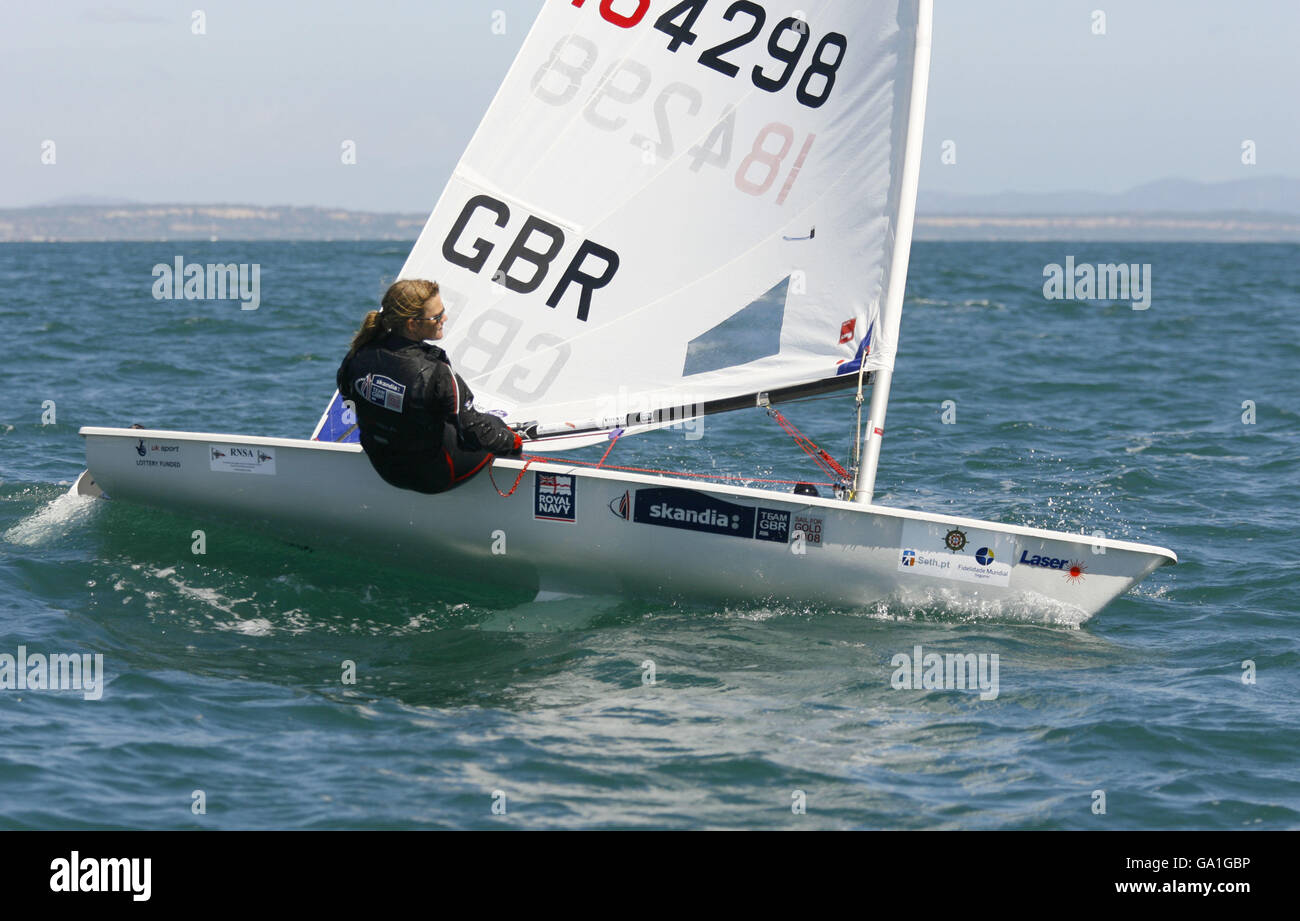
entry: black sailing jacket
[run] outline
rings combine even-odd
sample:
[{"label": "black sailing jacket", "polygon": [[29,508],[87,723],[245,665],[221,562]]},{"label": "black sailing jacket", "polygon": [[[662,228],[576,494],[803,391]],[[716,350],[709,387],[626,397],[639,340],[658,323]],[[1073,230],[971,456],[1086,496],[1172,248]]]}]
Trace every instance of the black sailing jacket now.
[{"label": "black sailing jacket", "polygon": [[489,454],[514,454],[515,435],[499,417],[474,410],[472,392],[460,376],[452,371],[446,352],[428,341],[415,341],[394,332],[373,341],[345,359],[338,370],[336,380],[341,397],[354,403],[362,447],[380,476],[394,485],[424,492],[440,492],[466,479],[481,468]]}]

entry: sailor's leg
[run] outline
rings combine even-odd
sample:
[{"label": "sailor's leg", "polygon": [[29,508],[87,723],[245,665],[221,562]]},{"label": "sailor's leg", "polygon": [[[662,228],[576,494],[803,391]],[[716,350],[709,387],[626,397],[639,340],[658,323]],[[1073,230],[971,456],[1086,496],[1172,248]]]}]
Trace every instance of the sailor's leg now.
[{"label": "sailor's leg", "polygon": [[456,428],[448,422],[444,431],[443,454],[447,469],[447,483],[442,489],[451,489],[467,481],[487,467],[493,456],[490,452],[480,450],[474,451],[465,450],[459,446]]}]

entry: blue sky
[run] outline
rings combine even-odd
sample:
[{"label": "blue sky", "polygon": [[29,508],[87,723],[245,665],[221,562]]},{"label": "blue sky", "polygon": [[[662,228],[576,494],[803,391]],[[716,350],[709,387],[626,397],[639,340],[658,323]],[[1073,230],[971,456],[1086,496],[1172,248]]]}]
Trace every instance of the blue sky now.
[{"label": "blue sky", "polygon": [[[0,208],[89,195],[155,202],[226,202],[333,206],[369,210],[430,210],[540,7],[540,0],[448,0],[286,3],[118,0],[111,2],[6,3],[0,13],[0,176]],[[922,184],[927,190],[968,193],[1078,189],[1113,192],[1168,176],[1215,182],[1274,174],[1300,178],[1300,51],[1300,4],[1290,0],[1086,0],[936,0],[934,49]],[[357,165],[340,164],[342,140],[357,142]],[[1256,141],[1258,165],[1241,164],[1242,140]],[[957,163],[940,163],[942,141],[956,141]],[[206,35],[192,34],[192,10],[206,15]],[[45,140],[55,141],[55,165],[39,162]],[[1093,35],[1093,10],[1106,14],[1106,35]],[[492,31],[497,10],[505,14],[505,34]],[[788,0],[762,0],[768,7],[799,6]]]}]

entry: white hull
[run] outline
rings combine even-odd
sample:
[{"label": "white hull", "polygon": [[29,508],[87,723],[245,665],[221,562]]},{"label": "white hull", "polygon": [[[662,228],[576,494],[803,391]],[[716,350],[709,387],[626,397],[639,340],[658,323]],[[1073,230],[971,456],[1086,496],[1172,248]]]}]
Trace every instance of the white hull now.
[{"label": "white hull", "polygon": [[[555,464],[531,464],[513,497],[501,499],[485,473],[449,493],[430,496],[393,488],[378,478],[357,445],[219,434],[85,427],[88,473],[72,489],[94,495],[96,486],[111,498],[219,519],[264,523],[269,532],[313,546],[341,545],[354,553],[428,571],[539,592],[598,593],[869,609],[887,603],[945,606],[978,613],[1072,622],[1085,620],[1158,567],[1178,562],[1170,550],[1143,544],[772,491]],[[505,490],[513,483],[523,462],[501,459],[494,464],[495,481]],[[253,455],[245,462],[229,449],[242,447]]]}]

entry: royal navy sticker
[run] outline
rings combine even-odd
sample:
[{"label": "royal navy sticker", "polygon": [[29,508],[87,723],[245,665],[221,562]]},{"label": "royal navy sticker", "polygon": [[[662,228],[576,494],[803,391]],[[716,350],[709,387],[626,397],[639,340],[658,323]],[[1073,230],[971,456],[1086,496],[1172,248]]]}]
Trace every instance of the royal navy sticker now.
[{"label": "royal navy sticker", "polygon": [[535,519],[574,522],[576,518],[576,478],[572,475],[538,473],[535,482]]},{"label": "royal navy sticker", "polygon": [[275,456],[275,448],[257,446],[208,444],[211,471],[276,475]]}]

